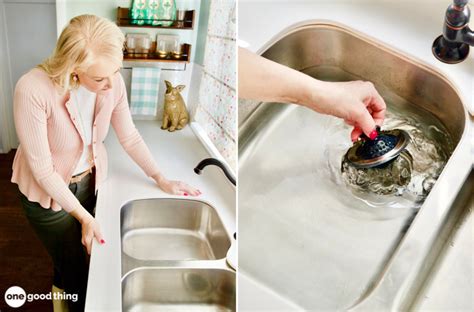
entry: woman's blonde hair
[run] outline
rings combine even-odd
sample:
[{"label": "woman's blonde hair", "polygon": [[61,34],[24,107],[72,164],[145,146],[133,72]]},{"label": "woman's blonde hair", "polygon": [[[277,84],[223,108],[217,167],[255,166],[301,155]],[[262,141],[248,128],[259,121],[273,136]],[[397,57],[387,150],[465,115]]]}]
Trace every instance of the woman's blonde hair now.
[{"label": "woman's blonde hair", "polygon": [[123,49],[125,38],[121,30],[112,22],[104,18],[98,16],[85,14],[72,18],[69,23],[62,32],[58,40],[54,51],[50,57],[37,66],[45,71],[56,85],[58,85],[65,93],[72,88],[78,88],[78,82],[72,79],[75,68],[85,72],[98,56],[109,58],[117,62],[121,66],[123,58]]}]

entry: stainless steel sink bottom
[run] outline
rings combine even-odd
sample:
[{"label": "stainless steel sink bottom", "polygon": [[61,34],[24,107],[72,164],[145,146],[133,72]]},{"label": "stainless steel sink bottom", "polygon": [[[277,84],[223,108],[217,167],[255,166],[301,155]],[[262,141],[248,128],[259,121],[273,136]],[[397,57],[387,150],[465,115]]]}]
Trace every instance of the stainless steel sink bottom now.
[{"label": "stainless steel sink bottom", "polygon": [[214,208],[202,202],[196,200],[170,199],[148,199],[133,201],[125,205],[121,211],[122,261],[122,276],[134,267],[140,266],[144,263],[148,265],[157,265],[155,262],[166,261],[213,260],[225,258],[227,251],[230,246],[230,240],[220,219]]},{"label": "stainless steel sink bottom", "polygon": [[228,311],[235,311],[235,272],[223,269],[206,269],[186,268],[182,269],[176,268],[144,268],[133,271],[125,277],[122,283],[122,307],[124,311]]},{"label": "stainless steel sink bottom", "polygon": [[152,228],[131,230],[123,236],[123,251],[128,255],[141,260],[188,260],[211,259],[217,259],[214,255],[211,247],[205,235],[201,233],[192,230]]},{"label": "stainless steel sink bottom", "polygon": [[[422,277],[425,264],[433,260],[429,251],[438,238],[437,234],[444,226],[450,211],[450,205],[470,168],[468,141],[469,124],[463,104],[453,85],[440,74],[418,61],[343,26],[327,22],[311,22],[298,25],[284,31],[263,48],[263,56],[306,73],[320,79],[338,81],[361,79],[373,81],[392,111],[415,111],[422,115],[431,114],[445,126],[456,147],[438,180],[420,210],[385,207],[370,208],[354,200],[344,199],[342,193],[331,184],[318,182],[330,176],[320,176],[326,165],[325,157],[320,148],[324,129],[335,120],[331,117],[319,115],[301,107],[286,104],[260,103],[239,129],[239,224],[243,225],[239,231],[239,273],[245,274],[271,290],[273,294],[306,310],[400,310],[410,304]],[[247,304],[258,299],[239,296],[239,301]]]},{"label": "stainless steel sink bottom", "polygon": [[121,208],[122,260],[122,311],[235,311],[235,272],[227,265],[225,257],[230,246],[230,238],[215,209],[206,203],[196,200],[159,198],[130,201]]},{"label": "stainless steel sink bottom", "polygon": [[430,251],[435,254],[432,266],[426,274],[427,278],[423,282],[422,286],[415,300],[408,310],[413,311],[474,311],[474,272],[473,268],[474,256],[472,248],[474,244],[474,175],[473,169],[452,205],[446,225],[439,234],[440,238]]}]

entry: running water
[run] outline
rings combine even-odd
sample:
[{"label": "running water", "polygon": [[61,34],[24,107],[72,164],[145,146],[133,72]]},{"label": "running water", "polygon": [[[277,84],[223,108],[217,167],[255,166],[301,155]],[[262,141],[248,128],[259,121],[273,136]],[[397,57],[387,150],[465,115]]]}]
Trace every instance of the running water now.
[{"label": "running water", "polygon": [[346,157],[343,158],[341,168],[343,178],[345,182],[360,192],[367,191],[375,194],[386,195],[398,193],[402,191],[403,187],[407,186],[411,179],[413,158],[409,152],[404,150],[397,158],[385,165],[372,168],[362,168],[358,169],[351,164]]},{"label": "running water", "polygon": [[[356,169],[343,158],[351,143],[334,144],[335,140],[325,141],[324,149],[327,156],[327,163],[332,181],[338,185],[345,185],[356,198],[371,206],[385,206],[409,208],[419,208],[431,190],[453,150],[453,143],[444,126],[431,113],[411,109],[407,106],[399,107],[389,105],[390,109],[387,113],[382,129],[402,129],[409,133],[411,139],[406,149],[407,153],[402,154],[386,168]],[[331,124],[329,131],[342,132],[347,135],[347,127],[336,121]]]},{"label": "running water", "polygon": [[[324,137],[323,142],[324,156],[332,186],[340,192],[339,201],[351,207],[355,204],[354,199],[363,205],[355,205],[360,208],[367,205],[371,207],[384,207],[419,208],[431,190],[441,172],[454,149],[454,144],[447,130],[443,125],[434,115],[418,106],[412,104],[383,86],[379,86],[388,108],[382,130],[401,129],[407,131],[412,139],[406,149],[410,156],[400,158],[393,162],[387,170],[358,171],[343,162],[343,157],[352,144],[348,139],[351,128],[335,118],[329,119],[320,135]],[[305,73],[316,78],[331,81],[346,81],[357,80],[362,78],[333,67],[319,67],[306,68]],[[326,177],[326,172],[317,172],[318,176]]]}]

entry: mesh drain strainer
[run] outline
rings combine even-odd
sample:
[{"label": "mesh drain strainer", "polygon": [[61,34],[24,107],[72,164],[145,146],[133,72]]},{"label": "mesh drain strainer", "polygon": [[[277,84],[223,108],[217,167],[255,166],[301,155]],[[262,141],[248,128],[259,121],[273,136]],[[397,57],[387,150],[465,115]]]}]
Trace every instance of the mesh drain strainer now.
[{"label": "mesh drain strainer", "polygon": [[393,130],[381,131],[377,128],[378,136],[376,139],[372,140],[364,136],[351,147],[344,156],[342,161],[341,168],[343,179],[352,186],[361,191],[369,191],[376,194],[392,194],[398,191],[399,188],[407,185],[411,181],[412,164],[413,160],[409,152],[406,148],[410,140],[410,136],[406,131],[400,130]]},{"label": "mesh drain strainer", "polygon": [[346,156],[350,164],[357,168],[366,168],[383,167],[399,156],[402,151],[404,151],[410,140],[410,136],[406,131],[397,129],[381,131],[378,128],[378,135],[376,139],[371,140],[364,136],[349,149]]}]

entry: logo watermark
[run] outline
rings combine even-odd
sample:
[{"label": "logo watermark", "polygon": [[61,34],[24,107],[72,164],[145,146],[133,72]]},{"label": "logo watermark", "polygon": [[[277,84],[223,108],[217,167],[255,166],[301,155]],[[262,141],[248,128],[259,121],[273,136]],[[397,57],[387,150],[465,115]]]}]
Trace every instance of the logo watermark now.
[{"label": "logo watermark", "polygon": [[58,292],[40,293],[42,294],[34,293],[26,293],[22,287],[18,286],[10,286],[5,293],[4,298],[6,303],[11,307],[16,308],[20,307],[24,305],[26,301],[31,302],[35,300],[70,300],[74,302],[78,301],[78,294],[68,294],[64,292]]}]

